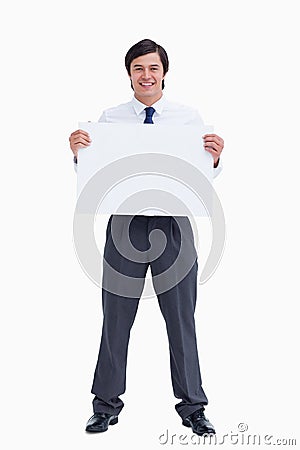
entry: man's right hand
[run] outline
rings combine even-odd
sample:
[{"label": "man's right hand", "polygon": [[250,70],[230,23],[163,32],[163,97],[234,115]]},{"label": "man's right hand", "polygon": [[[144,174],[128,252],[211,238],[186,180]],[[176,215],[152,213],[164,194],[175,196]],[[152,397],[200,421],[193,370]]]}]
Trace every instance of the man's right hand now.
[{"label": "man's right hand", "polygon": [[79,149],[88,147],[90,145],[91,141],[89,134],[85,131],[80,129],[75,131],[69,136],[70,147],[73,153],[76,157],[77,158]]}]

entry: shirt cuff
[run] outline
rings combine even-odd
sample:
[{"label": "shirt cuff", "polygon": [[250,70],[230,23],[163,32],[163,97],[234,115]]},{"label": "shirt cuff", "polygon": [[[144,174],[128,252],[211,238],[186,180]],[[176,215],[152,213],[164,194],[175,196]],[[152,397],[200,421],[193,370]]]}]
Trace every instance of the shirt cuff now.
[{"label": "shirt cuff", "polygon": [[219,175],[222,170],[223,167],[222,160],[220,157],[218,164],[219,165],[215,168],[213,168],[213,178],[217,177]]},{"label": "shirt cuff", "polygon": [[77,162],[77,158],[78,157],[74,156],[73,161],[74,165],[74,169],[77,174],[77,166],[78,168]]}]

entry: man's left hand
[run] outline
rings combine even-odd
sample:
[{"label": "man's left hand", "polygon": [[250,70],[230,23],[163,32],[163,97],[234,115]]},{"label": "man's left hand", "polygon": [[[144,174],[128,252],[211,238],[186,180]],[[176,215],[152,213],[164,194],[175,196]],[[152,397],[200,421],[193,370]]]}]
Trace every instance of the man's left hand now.
[{"label": "man's left hand", "polygon": [[218,166],[220,156],[224,147],[224,142],[222,138],[215,134],[207,134],[203,136],[204,144],[204,148],[213,156],[214,162],[214,167]]}]

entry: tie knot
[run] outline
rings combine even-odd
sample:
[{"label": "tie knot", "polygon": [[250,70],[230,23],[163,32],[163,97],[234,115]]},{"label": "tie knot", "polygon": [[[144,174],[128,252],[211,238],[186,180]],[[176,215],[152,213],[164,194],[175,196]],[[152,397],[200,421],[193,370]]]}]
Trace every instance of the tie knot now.
[{"label": "tie knot", "polygon": [[144,122],[144,123],[148,123],[153,124],[153,122],[152,118],[155,111],[156,110],[152,107],[147,107],[145,108],[146,116]]}]

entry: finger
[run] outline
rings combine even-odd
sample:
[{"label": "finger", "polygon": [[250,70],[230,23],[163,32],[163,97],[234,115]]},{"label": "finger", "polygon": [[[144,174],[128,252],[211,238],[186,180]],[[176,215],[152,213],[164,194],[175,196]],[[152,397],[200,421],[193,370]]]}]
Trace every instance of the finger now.
[{"label": "finger", "polygon": [[84,142],[89,143],[91,143],[91,140],[89,136],[84,135],[80,133],[79,134],[73,135],[72,134],[69,138],[70,143],[73,143],[78,141],[81,140]]},{"label": "finger", "polygon": [[224,147],[223,144],[212,141],[207,141],[209,142],[204,142],[204,148],[211,147],[217,151],[219,152],[219,154],[221,153]]},{"label": "finger", "polygon": [[90,144],[90,142],[85,139],[81,137],[77,137],[73,139],[71,143],[74,146],[80,144],[80,145],[89,146]]},{"label": "finger", "polygon": [[213,154],[213,157],[219,156],[219,153],[213,149],[211,148],[206,148],[208,149],[204,149],[211,154],[212,156]]},{"label": "finger", "polygon": [[223,139],[219,137],[221,136],[219,136],[214,133],[208,133],[202,136],[205,137],[216,137],[220,139]]},{"label": "finger", "polygon": [[204,146],[206,149],[211,148],[219,153],[221,152],[222,147],[218,144],[215,142],[211,142],[207,143],[204,143]]},{"label": "finger", "polygon": [[87,136],[89,135],[88,132],[84,131],[86,130],[79,129],[71,133],[71,135],[82,134],[80,133],[87,135]]},{"label": "finger", "polygon": [[224,142],[222,138],[214,134],[207,134],[209,135],[204,135],[203,138],[205,142],[217,142],[221,144],[222,145],[224,145]]},{"label": "finger", "polygon": [[218,152],[211,148],[206,148],[205,150],[211,154],[214,159],[217,158],[221,157],[220,156],[220,154]]},{"label": "finger", "polygon": [[75,132],[71,133],[70,138],[76,137],[78,136],[83,137],[89,140],[90,140],[90,136],[89,135],[86,131],[82,130],[76,130]]},{"label": "finger", "polygon": [[219,142],[223,144],[224,144],[224,140],[219,136],[215,134],[207,134],[203,136],[203,139],[206,141],[211,141],[211,140]]},{"label": "finger", "polygon": [[70,143],[75,142],[79,140],[82,140],[87,143],[91,143],[91,139],[85,135],[79,134],[78,135],[74,135],[69,137],[69,139]]}]

